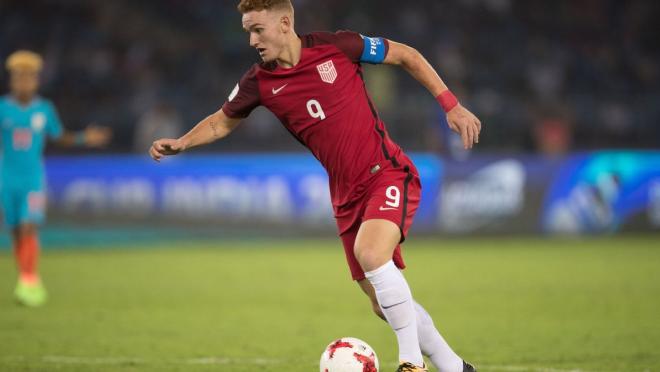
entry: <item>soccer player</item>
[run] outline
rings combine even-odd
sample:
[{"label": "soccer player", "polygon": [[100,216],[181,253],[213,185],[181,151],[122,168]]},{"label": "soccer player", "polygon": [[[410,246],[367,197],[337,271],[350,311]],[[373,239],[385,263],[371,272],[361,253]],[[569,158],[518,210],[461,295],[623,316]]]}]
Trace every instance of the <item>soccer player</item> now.
[{"label": "soccer player", "polygon": [[47,298],[47,293],[40,278],[38,270],[39,243],[37,228],[44,220],[46,203],[44,167],[42,157],[46,136],[65,146],[84,145],[92,147],[102,146],[109,141],[111,134],[108,128],[89,126],[82,132],[76,133],[63,131],[55,108],[51,102],[37,95],[39,84],[39,74],[43,65],[42,59],[38,54],[24,50],[15,52],[7,58],[6,67],[10,74],[10,94],[0,98],[0,196],[6,224],[11,230],[14,251],[19,273],[15,294],[17,301],[26,306],[34,307],[43,305]]},{"label": "soccer player", "polygon": [[400,147],[392,141],[367,92],[363,81],[361,63],[399,65],[430,91],[447,113],[449,127],[461,135],[465,149],[478,142],[481,125],[478,119],[460,104],[425,58],[414,48],[379,37],[366,37],[354,32],[344,31],[334,33],[320,32],[298,36],[294,30],[294,11],[290,0],[242,0],[238,6],[242,19],[243,28],[249,33],[249,44],[257,50],[263,62],[252,66],[240,80],[220,110],[203,120],[181,138],[156,140],[149,151],[155,160],[226,137],[256,106],[263,105],[274,113],[293,136],[311,151],[328,172],[334,213],[352,277],[371,299],[374,311],[389,323],[396,334],[399,350],[399,372],[427,371],[422,355],[426,354],[437,368],[444,372],[465,372],[476,370],[456,355],[437,331],[428,313],[414,301],[409,287],[400,270],[405,267],[400,247],[408,231],[419,203],[421,186],[416,168]]}]

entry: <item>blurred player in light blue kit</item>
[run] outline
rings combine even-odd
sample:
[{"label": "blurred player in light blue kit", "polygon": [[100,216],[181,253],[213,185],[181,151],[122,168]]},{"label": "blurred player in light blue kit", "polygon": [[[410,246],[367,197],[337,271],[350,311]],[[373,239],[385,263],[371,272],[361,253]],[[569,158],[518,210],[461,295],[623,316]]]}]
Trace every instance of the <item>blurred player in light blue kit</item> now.
[{"label": "blurred player in light blue kit", "polygon": [[43,65],[43,60],[38,54],[28,51],[17,51],[9,56],[6,62],[6,67],[10,75],[10,94],[0,98],[0,199],[5,222],[11,231],[13,247],[19,273],[15,294],[17,301],[25,306],[39,306],[45,303],[47,295],[38,271],[39,242],[37,228],[44,221],[46,204],[45,183],[45,173],[43,161],[43,152],[46,138],[54,140],[60,145],[69,146],[77,145],[94,147],[103,146],[109,141],[111,134],[110,129],[92,126],[87,127],[84,131],[76,133],[63,130],[54,105],[48,100],[38,96],[39,74]]}]

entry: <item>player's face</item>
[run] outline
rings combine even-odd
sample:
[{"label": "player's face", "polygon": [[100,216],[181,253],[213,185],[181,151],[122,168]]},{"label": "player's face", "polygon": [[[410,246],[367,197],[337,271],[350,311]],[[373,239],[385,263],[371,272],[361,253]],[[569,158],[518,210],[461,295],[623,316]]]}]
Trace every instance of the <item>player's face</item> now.
[{"label": "player's face", "polygon": [[12,93],[17,96],[22,97],[28,98],[33,96],[37,91],[39,84],[39,77],[38,72],[33,70],[27,69],[19,69],[11,72],[10,77],[10,88]]},{"label": "player's face", "polygon": [[242,20],[243,28],[250,34],[250,46],[256,48],[264,62],[269,62],[277,59],[286,44],[285,31],[287,25],[282,22],[282,14],[279,12],[274,12],[264,10],[260,11],[254,11],[244,14]]}]

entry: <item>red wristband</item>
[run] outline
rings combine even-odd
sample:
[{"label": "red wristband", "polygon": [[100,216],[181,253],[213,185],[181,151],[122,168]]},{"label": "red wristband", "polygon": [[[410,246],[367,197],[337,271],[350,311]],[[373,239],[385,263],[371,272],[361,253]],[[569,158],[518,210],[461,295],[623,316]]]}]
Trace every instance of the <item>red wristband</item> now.
[{"label": "red wristband", "polygon": [[454,107],[458,105],[458,100],[450,90],[446,90],[440,94],[436,97],[436,99],[445,112],[447,113],[453,109]]}]

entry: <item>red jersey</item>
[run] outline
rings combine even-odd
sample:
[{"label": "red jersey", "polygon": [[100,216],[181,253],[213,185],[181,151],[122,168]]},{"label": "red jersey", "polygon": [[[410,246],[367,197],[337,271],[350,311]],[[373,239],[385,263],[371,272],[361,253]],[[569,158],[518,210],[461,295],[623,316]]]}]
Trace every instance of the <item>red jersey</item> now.
[{"label": "red jersey", "polygon": [[378,63],[383,61],[389,46],[386,39],[364,37],[355,32],[341,31],[336,33],[319,32],[301,36],[302,44],[301,60],[292,68],[282,68],[275,62],[256,64],[244,75],[222,108],[223,112],[231,118],[245,118],[256,106],[263,105],[276,116],[295,138],[310,150],[328,172],[333,206],[339,207],[359,198],[364,191],[366,182],[383,168],[396,167],[412,164],[400,147],[391,140],[366,89],[362,74],[361,62]]}]

